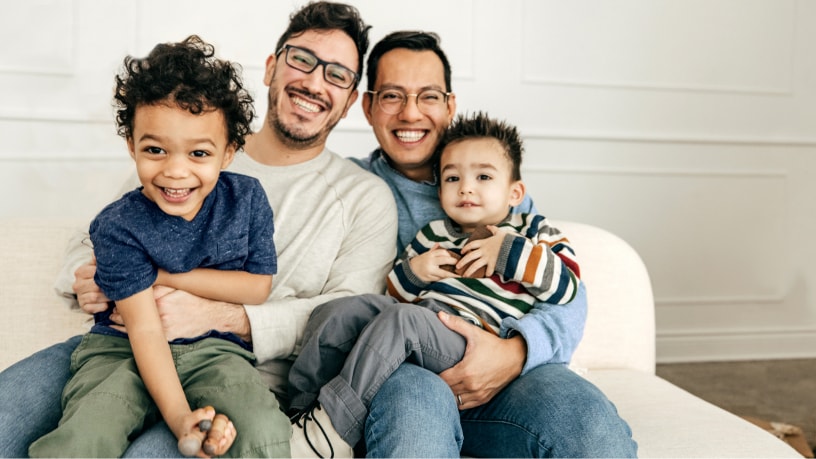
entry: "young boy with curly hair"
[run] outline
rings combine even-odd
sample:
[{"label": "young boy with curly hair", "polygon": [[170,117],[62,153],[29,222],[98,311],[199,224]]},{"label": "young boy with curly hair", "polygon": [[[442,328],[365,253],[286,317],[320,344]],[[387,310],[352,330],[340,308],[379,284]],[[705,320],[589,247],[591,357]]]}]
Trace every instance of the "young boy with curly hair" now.
[{"label": "young boy with curly hair", "polygon": [[[301,410],[294,415],[293,438],[305,438],[319,456],[346,449],[360,440],[371,401],[390,374],[406,360],[440,374],[461,360],[467,344],[463,336],[446,327],[437,314],[456,315],[505,339],[515,335],[515,325],[536,303],[567,304],[578,291],[580,270],[569,240],[542,215],[510,212],[525,199],[525,187],[520,172],[523,149],[519,132],[512,126],[479,113],[469,117],[459,116],[442,135],[434,159],[439,185],[439,199],[447,218],[430,222],[417,233],[388,276],[388,295],[364,295],[337,299],[316,308],[308,321],[303,340],[304,345],[291,370],[289,380],[294,392],[292,406]],[[460,394],[454,394],[460,407],[464,402]]]},{"label": "young boy with curly hair", "polygon": [[121,457],[133,437],[162,418],[178,440],[193,435],[199,442],[209,435],[198,428],[201,420],[213,421],[216,410],[232,419],[222,437],[211,432],[206,441],[213,447],[195,452],[199,456],[288,457],[291,428],[277,401],[252,364],[256,360],[250,345],[234,334],[212,331],[200,337],[167,341],[155,303],[153,287],[158,285],[191,292],[204,298],[255,305],[267,300],[278,264],[273,238],[273,215],[264,190],[255,178],[223,171],[243,145],[253,117],[252,98],[243,87],[239,66],[214,57],[214,48],[194,35],[181,42],[157,45],[146,58],[125,58],[123,71],[116,78],[115,98],[119,134],[125,138],[142,186],[106,207],[92,222],[90,232],[97,264],[95,280],[123,318],[125,331],[109,319],[113,306],[95,316],[95,324],[72,355],[72,377],[62,393],[63,416],[57,429],[37,440],[30,448],[31,457]]}]

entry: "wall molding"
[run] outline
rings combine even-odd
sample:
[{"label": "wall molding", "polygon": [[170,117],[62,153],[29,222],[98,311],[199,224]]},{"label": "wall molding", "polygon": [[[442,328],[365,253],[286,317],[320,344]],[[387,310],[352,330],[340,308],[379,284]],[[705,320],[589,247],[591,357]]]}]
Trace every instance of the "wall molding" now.
[{"label": "wall molding", "polygon": [[[523,126],[517,126],[525,141],[531,140],[592,142],[629,143],[706,145],[761,146],[804,147],[816,147],[816,137],[807,136],[787,137],[729,136],[713,136],[701,134],[673,134],[669,133],[649,134],[626,132],[619,133],[592,131],[564,131],[546,130],[538,128],[527,128]],[[365,121],[346,119],[337,126],[336,131],[354,134],[371,134],[371,128]]]},{"label": "wall molding", "polygon": [[760,170],[700,169],[692,169],[624,167],[619,168],[609,167],[555,167],[535,165],[526,165],[522,168],[527,172],[538,173],[562,173],[584,175],[623,175],[634,176],[695,177],[728,178],[746,179],[753,178],[778,179],[788,179],[788,171],[774,169]]},{"label": "wall molding", "polygon": [[777,294],[768,295],[720,296],[680,297],[655,297],[655,301],[656,307],[661,307],[665,308],[674,306],[685,307],[693,305],[719,305],[770,304],[783,304],[787,296],[781,292]]},{"label": "wall molding", "polygon": [[816,147],[816,137],[772,137],[738,136],[722,137],[724,136],[659,134],[618,133],[584,131],[580,132],[569,132],[549,131],[538,129],[519,129],[525,139],[555,140],[630,143],[674,144],[715,145],[759,146]]},{"label": "wall molding", "polygon": [[763,96],[786,97],[792,96],[794,92],[791,88],[792,84],[785,88],[772,88],[728,86],[700,85],[686,85],[679,83],[652,83],[628,81],[605,81],[573,80],[523,75],[521,79],[522,84],[569,87],[592,88],[638,91],[656,91],[673,93],[726,94],[731,94],[755,96]]},{"label": "wall molding", "polygon": [[0,121],[19,122],[53,123],[58,124],[111,124],[115,122],[112,117],[104,118],[92,115],[84,114],[77,111],[73,112],[43,111],[0,108]]},{"label": "wall molding", "polygon": [[798,358],[816,358],[816,328],[792,328],[724,330],[692,331],[665,331],[657,333],[657,363],[721,361]]},{"label": "wall molding", "polygon": [[41,155],[31,155],[28,157],[0,157],[0,164],[6,163],[11,164],[31,164],[37,167],[45,167],[58,164],[87,163],[115,163],[132,164],[130,157],[122,153],[127,153],[123,141],[121,151],[115,152],[101,153],[98,155],[71,155],[70,157],[60,156],[54,153]]},{"label": "wall molding", "polygon": [[61,78],[74,76],[74,70],[70,69],[58,67],[35,67],[13,66],[0,66],[0,73],[15,74],[21,75],[36,76],[61,77]]},{"label": "wall molding", "polygon": [[[758,146],[800,147],[816,147],[816,137],[762,137],[740,136],[724,137],[700,135],[651,134],[597,132],[587,131],[579,132],[551,131],[518,127],[525,140],[592,142],[667,144],[706,145]],[[0,108],[0,121],[33,122],[75,123],[109,124],[113,122],[112,118],[84,114],[76,112],[39,111],[9,108]],[[366,122],[347,120],[337,126],[335,131],[344,133],[372,135],[371,127]]]}]

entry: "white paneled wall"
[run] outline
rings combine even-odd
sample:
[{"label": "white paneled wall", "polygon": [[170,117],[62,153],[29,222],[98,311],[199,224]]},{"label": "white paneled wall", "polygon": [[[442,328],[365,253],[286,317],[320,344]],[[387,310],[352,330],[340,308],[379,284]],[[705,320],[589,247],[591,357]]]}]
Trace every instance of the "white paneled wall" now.
[{"label": "white paneled wall", "polygon": [[[657,304],[658,356],[659,362],[816,356],[816,217],[812,203],[816,187],[816,2],[805,0],[512,0],[398,1],[352,0],[372,26],[372,43],[396,28],[438,31],[454,68],[454,86],[460,111],[486,110],[519,126],[526,139],[525,179],[541,211],[552,218],[590,223],[615,232],[640,251],[651,273]],[[144,55],[159,41],[177,41],[194,32],[216,45],[219,55],[243,63],[246,82],[255,94],[259,113],[266,111],[262,67],[292,12],[303,1],[131,0],[0,0],[0,174],[0,216],[92,215],[113,196],[131,167],[123,142],[115,133],[110,100],[113,77],[125,54]],[[342,122],[330,138],[330,147],[346,156],[363,156],[376,145],[359,107]]]}]

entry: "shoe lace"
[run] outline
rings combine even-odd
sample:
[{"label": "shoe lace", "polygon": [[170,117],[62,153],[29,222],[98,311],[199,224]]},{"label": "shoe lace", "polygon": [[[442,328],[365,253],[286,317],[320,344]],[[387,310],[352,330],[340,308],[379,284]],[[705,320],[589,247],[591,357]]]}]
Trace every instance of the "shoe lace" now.
[{"label": "shoe lace", "polygon": [[308,430],[306,426],[308,422],[313,422],[318,428],[329,446],[330,452],[329,458],[334,458],[334,450],[328,435],[323,427],[313,414],[315,409],[321,410],[322,409],[318,401],[315,400],[292,416],[290,418],[290,423],[295,424],[303,430],[304,437],[310,447],[319,458],[324,458],[309,438]]}]

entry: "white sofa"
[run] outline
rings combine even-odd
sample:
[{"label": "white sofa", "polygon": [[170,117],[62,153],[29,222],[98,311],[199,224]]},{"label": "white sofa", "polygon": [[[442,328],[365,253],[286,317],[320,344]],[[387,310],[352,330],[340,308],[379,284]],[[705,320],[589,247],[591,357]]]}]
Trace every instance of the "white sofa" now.
[{"label": "white sofa", "polygon": [[[572,222],[555,222],[570,238],[578,254],[589,297],[589,311],[584,338],[573,359],[573,368],[602,389],[616,405],[621,416],[627,420],[639,445],[639,457],[801,457],[788,445],[760,428],[690,394],[655,375],[655,347],[654,304],[649,277],[644,265],[635,251],[617,236],[596,227]],[[0,311],[6,318],[0,326],[0,370],[46,346],[85,331],[88,325],[87,316],[69,309],[55,294],[52,285],[61,263],[65,244],[80,221],[66,219],[0,220],[0,252],[3,258],[0,276]]]}]

